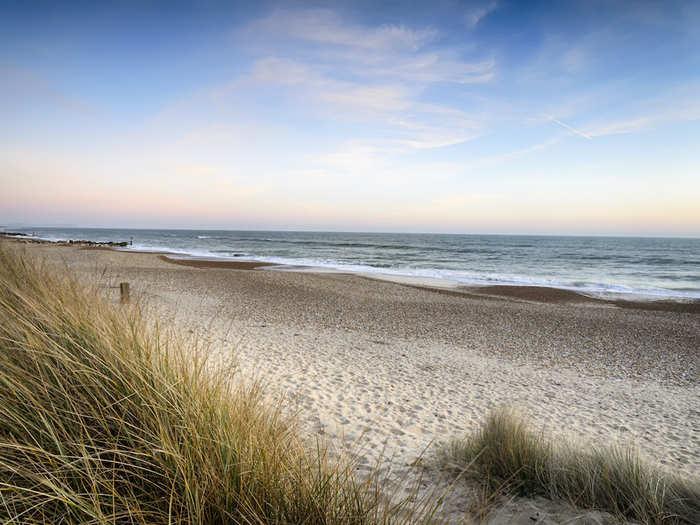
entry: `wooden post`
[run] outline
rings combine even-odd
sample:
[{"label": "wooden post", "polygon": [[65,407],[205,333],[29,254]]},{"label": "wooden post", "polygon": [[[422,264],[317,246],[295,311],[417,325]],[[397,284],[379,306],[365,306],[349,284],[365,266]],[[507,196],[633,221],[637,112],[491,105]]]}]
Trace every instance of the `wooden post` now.
[{"label": "wooden post", "polygon": [[129,297],[129,283],[127,282],[121,282],[119,286],[120,288],[120,302],[123,303],[128,303],[130,298]]}]

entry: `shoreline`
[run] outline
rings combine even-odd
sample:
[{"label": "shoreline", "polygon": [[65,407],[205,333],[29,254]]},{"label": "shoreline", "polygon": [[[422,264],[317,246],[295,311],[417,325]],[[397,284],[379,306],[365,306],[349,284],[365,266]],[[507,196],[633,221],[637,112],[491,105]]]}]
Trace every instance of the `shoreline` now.
[{"label": "shoreline", "polygon": [[17,237],[0,232],[0,237],[24,243],[35,244],[52,244],[60,246],[78,246],[84,249],[110,249],[118,252],[133,253],[150,253],[166,257],[169,262],[203,268],[258,269],[299,272],[319,274],[338,274],[353,275],[431,290],[438,290],[487,297],[548,303],[568,303],[595,306],[609,306],[656,311],[670,311],[682,313],[700,314],[700,298],[680,295],[659,295],[642,292],[591,290],[541,284],[514,284],[506,282],[493,284],[474,284],[443,278],[407,275],[390,273],[357,271],[321,266],[302,266],[295,264],[264,261],[245,256],[233,258],[209,256],[199,256],[186,253],[164,250],[147,250],[130,248],[127,242],[99,241],[50,240],[37,238],[24,234]]},{"label": "shoreline", "polygon": [[[593,297],[572,290],[542,286],[491,285],[483,286],[454,285],[435,283],[436,279],[431,280],[426,285],[423,279],[407,280],[400,280],[378,274],[372,274],[336,271],[332,272],[318,271],[313,267],[298,267],[259,261],[246,261],[210,260],[198,258],[174,258],[159,252],[159,258],[165,262],[202,269],[209,268],[238,270],[277,269],[284,271],[302,271],[313,274],[322,274],[353,275],[372,280],[383,281],[438,293],[454,294],[458,296],[470,295],[475,297],[525,301],[554,304],[567,304],[603,306],[614,306],[622,308],[695,314],[700,314],[700,300],[692,300],[680,302],[663,299],[643,301],[637,301],[621,299],[605,299]],[[137,252],[132,253],[157,253],[155,252]]]}]

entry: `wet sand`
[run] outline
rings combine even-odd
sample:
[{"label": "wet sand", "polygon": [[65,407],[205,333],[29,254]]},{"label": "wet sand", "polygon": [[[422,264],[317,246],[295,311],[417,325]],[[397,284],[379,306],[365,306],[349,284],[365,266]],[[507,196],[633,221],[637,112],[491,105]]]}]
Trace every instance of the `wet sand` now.
[{"label": "wet sand", "polygon": [[269,266],[275,266],[274,264],[254,261],[225,261],[215,260],[193,259],[181,259],[160,255],[159,258],[166,262],[196,268],[213,268],[239,270],[252,270]]},{"label": "wet sand", "polygon": [[571,290],[532,286],[487,286],[476,288],[468,288],[472,293],[546,303],[595,304],[616,306],[622,308],[653,311],[662,311],[683,313],[700,314],[700,301],[696,300],[677,301],[661,300],[638,301],[625,299],[604,299],[588,296]]}]

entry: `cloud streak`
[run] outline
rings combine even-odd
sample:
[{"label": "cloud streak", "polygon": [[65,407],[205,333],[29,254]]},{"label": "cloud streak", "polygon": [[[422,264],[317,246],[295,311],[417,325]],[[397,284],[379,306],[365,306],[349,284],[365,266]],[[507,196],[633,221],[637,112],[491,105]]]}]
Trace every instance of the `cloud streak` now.
[{"label": "cloud streak", "polygon": [[588,140],[592,140],[592,136],[565,123],[551,116],[547,119],[577,135],[582,137]]}]

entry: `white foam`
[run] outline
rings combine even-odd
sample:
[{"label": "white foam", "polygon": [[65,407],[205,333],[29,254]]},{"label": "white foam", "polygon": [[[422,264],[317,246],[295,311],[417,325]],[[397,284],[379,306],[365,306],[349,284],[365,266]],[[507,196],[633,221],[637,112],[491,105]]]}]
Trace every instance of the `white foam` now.
[{"label": "white foam", "polygon": [[179,256],[183,258],[201,258],[217,260],[229,260],[229,257],[223,257],[219,254],[215,254],[207,250],[175,249],[166,247],[141,244],[134,244],[120,249],[127,251],[150,252],[159,252],[171,254]]},{"label": "white foam", "polygon": [[482,286],[496,285],[533,286],[565,289],[599,297],[616,297],[628,296],[638,299],[656,300],[661,299],[700,299],[700,293],[686,292],[657,288],[634,288],[622,285],[599,283],[592,283],[584,285],[577,285],[555,280],[537,279],[518,276],[491,274],[478,274],[448,270],[442,270],[426,268],[380,268],[362,265],[345,264],[333,261],[310,259],[297,259],[274,257],[260,257],[252,259],[282,265],[289,265],[307,267],[307,271],[325,271],[330,270],[349,273],[356,273],[369,277],[392,281],[450,288],[461,285]]}]

